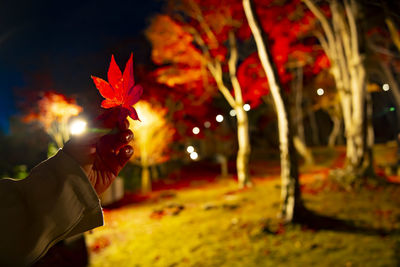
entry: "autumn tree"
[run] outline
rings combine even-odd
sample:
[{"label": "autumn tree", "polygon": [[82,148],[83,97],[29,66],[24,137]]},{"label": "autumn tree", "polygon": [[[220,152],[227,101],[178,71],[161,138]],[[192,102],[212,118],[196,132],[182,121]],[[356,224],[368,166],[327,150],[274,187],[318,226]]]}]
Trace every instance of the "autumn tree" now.
[{"label": "autumn tree", "polygon": [[141,120],[142,121],[135,121],[130,118],[130,128],[136,134],[132,145],[135,149],[135,153],[131,159],[132,162],[141,166],[142,168],[142,192],[147,193],[151,191],[151,186],[150,167],[166,161],[169,157],[168,153],[175,131],[174,127],[165,118],[167,111],[166,109],[153,106],[148,102],[143,100],[134,106]]},{"label": "autumn tree", "polygon": [[36,121],[39,122],[49,136],[51,137],[57,148],[61,148],[70,137],[70,131],[69,133],[68,123],[71,117],[76,116],[82,111],[82,107],[76,104],[75,99],[66,97],[65,95],[50,91],[42,93],[43,94],[32,111],[23,118],[23,121],[28,122]]},{"label": "autumn tree", "polygon": [[247,113],[243,108],[244,103],[242,89],[237,79],[238,50],[235,33],[240,24],[240,20],[234,20],[239,2],[226,0],[217,2],[211,1],[182,0],[180,1],[170,1],[168,14],[156,16],[152,21],[151,25],[147,31],[147,35],[152,44],[152,59],[156,64],[163,65],[158,71],[158,80],[170,86],[181,86],[195,95],[197,99],[204,99],[214,94],[216,87],[236,113],[238,143],[239,149],[237,157],[237,172],[240,188],[249,183],[249,174],[248,165],[250,150]]},{"label": "autumn tree", "polygon": [[[390,14],[388,6],[382,1],[385,17],[383,18],[375,14],[377,12],[370,12],[374,14],[368,14],[372,19],[368,22],[369,28],[367,34],[367,52],[369,53],[366,62],[366,67],[368,72],[379,82],[381,86],[377,86],[376,91],[384,91],[384,93],[391,95],[396,107],[394,110],[397,118],[397,125],[396,129],[397,137],[398,151],[400,151],[400,141],[399,137],[400,129],[400,85],[397,74],[400,69],[400,61],[398,56],[400,51],[400,36],[398,28],[392,18]],[[400,153],[398,153],[398,160],[399,162]]]},{"label": "autumn tree", "polygon": [[359,31],[357,23],[358,12],[359,10],[355,1],[343,0],[345,1],[333,0],[329,2],[329,8],[323,9],[312,0],[302,0],[313,13],[320,23],[320,27],[316,28],[315,33],[320,43],[331,62],[331,72],[335,80],[336,86],[339,96],[344,121],[346,141],[346,164],[345,173],[343,177],[347,177],[349,183],[353,183],[357,178],[362,176],[368,172],[372,171],[372,147],[371,136],[368,136],[366,114],[367,107],[366,74],[364,63],[364,57],[360,49]]}]

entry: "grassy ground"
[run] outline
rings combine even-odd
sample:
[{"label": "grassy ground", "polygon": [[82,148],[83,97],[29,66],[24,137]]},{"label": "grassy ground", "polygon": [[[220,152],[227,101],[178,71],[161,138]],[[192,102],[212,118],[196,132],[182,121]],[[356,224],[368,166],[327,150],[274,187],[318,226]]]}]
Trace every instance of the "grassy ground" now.
[{"label": "grassy ground", "polygon": [[[91,266],[333,266],[400,266],[400,186],[392,185],[384,187],[364,188],[354,192],[345,192],[326,182],[327,171],[323,166],[304,169],[302,178],[303,184],[303,195],[306,206],[314,212],[324,216],[323,222],[318,229],[303,225],[286,226],[278,225],[276,217],[278,212],[280,187],[279,180],[274,172],[261,176],[260,166],[256,164],[252,167],[256,177],[253,188],[239,191],[233,179],[221,179],[212,184],[207,184],[193,188],[155,192],[146,202],[105,211],[106,226],[96,229],[86,235],[91,258]],[[333,164],[337,158],[329,157],[329,165]],[[332,227],[332,220],[340,227]]]}]

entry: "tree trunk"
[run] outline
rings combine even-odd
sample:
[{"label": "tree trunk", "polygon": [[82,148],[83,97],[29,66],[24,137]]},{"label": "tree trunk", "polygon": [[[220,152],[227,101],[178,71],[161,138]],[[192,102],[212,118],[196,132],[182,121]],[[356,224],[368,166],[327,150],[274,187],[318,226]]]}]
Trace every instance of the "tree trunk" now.
[{"label": "tree trunk", "polygon": [[[231,107],[235,109],[237,120],[237,130],[238,144],[239,148],[236,162],[237,164],[237,172],[239,188],[242,188],[246,186],[251,184],[250,181],[248,166],[250,151],[251,151],[249,138],[248,119],[246,111],[244,111],[243,106],[243,102],[237,99],[240,94],[241,97],[241,89],[237,91],[238,82],[234,84],[234,89],[236,86],[235,95],[236,99],[230,96],[230,98],[228,97],[229,91],[223,83],[222,78],[218,72],[213,69],[210,70],[215,80],[220,91],[225,97]],[[236,75],[231,75],[231,79],[235,80],[237,81]],[[228,91],[228,93],[225,92]]]},{"label": "tree trunk", "polygon": [[356,18],[357,9],[355,0],[344,0],[343,2],[335,0],[330,1],[331,21],[328,21],[328,19],[312,0],[302,0],[318,19],[326,36],[317,36],[325,52],[328,56],[332,64],[331,71],[335,79],[336,85],[339,95],[344,122],[346,141],[346,168],[343,177],[339,178],[345,178],[347,184],[351,184],[366,174],[366,166],[373,166],[367,162],[371,161],[372,164],[372,158],[367,158],[368,151],[365,150],[367,146],[367,125],[365,111],[369,108],[365,106],[366,100],[366,74],[363,62],[364,57],[360,54],[359,41]]},{"label": "tree trunk", "polygon": [[239,106],[234,110],[236,111],[237,123],[238,144],[239,146],[236,165],[237,165],[237,172],[239,184],[239,187],[242,188],[249,185],[249,170],[248,166],[250,153],[250,145],[248,127],[248,117],[246,112],[243,108],[243,106]]},{"label": "tree trunk", "polygon": [[366,98],[366,142],[364,150],[366,155],[365,156],[363,162],[365,171],[368,176],[374,176],[373,159],[373,154],[374,136],[373,121],[372,123],[373,115],[373,111],[372,98],[370,93],[366,93]]},{"label": "tree trunk", "polygon": [[296,125],[297,131],[297,135],[300,140],[303,144],[306,144],[305,137],[304,125],[303,120],[304,120],[302,104],[303,102],[303,93],[302,95],[303,87],[303,71],[302,67],[298,67],[296,73],[295,85],[293,86],[295,89],[295,114],[294,114]]},{"label": "tree trunk", "polygon": [[281,177],[282,181],[281,190],[281,217],[284,222],[293,222],[296,218],[303,207],[300,196],[300,190],[298,176],[298,167],[296,155],[293,145],[292,130],[289,124],[287,105],[286,106],[282,94],[283,91],[278,78],[279,78],[268,47],[267,39],[263,35],[260,24],[253,9],[251,0],[243,0],[243,6],[248,22],[256,43],[259,57],[263,68],[267,77],[271,93],[274,100],[275,107],[278,118],[278,122],[281,162]]},{"label": "tree trunk", "polygon": [[141,186],[142,186],[141,190],[143,194],[145,194],[151,192],[152,188],[151,182],[151,178],[149,162],[149,158],[144,142],[140,143],[140,149],[141,153],[140,158],[140,162],[142,169],[141,178],[142,182]]},{"label": "tree trunk", "polygon": [[341,130],[341,120],[338,116],[334,115],[331,115],[330,117],[333,123],[333,127],[331,132],[329,136],[328,142],[328,146],[332,148],[335,146],[337,140]]},{"label": "tree trunk", "polygon": [[365,148],[367,147],[366,143],[367,131],[367,119],[366,110],[369,108],[365,106],[367,98],[366,97],[366,73],[362,58],[359,51],[358,39],[358,35],[356,27],[355,15],[353,9],[346,0],[345,3],[345,10],[346,8],[350,32],[352,57],[348,59],[347,64],[350,71],[350,78],[352,94],[352,128],[350,133],[353,140],[354,149],[353,150],[354,154],[347,156],[353,172],[359,172],[361,166],[361,176],[365,170],[365,166],[370,166],[371,164],[366,162],[371,160],[365,157],[366,152]]},{"label": "tree trunk", "polygon": [[158,170],[157,165],[153,164],[150,168],[151,170],[151,179],[154,181],[158,181],[159,177],[159,173]]},{"label": "tree trunk", "polygon": [[[242,91],[236,75],[236,67],[238,60],[238,56],[235,37],[233,33],[229,32],[230,56],[228,62],[230,80],[234,91],[234,97],[225,85],[223,79],[221,62],[216,59],[207,63],[207,66],[217,85],[218,89],[232,108],[236,111],[237,117],[238,139],[238,143],[239,149],[237,159],[237,167],[238,183],[240,188],[250,184],[250,180],[248,168],[249,155],[251,150],[250,146],[248,128],[248,122],[247,115],[243,108]],[[199,35],[195,35],[195,39],[205,54],[209,54],[209,50],[205,46]]]},{"label": "tree trunk", "polygon": [[314,159],[311,150],[308,148],[307,147],[298,136],[295,136],[293,139],[294,145],[296,149],[297,152],[303,157],[305,161],[305,165],[311,166],[314,162]]},{"label": "tree trunk", "polygon": [[237,158],[237,172],[239,184],[240,189],[250,185],[249,169],[248,164],[249,164],[250,148],[249,132],[248,119],[247,112],[244,110],[243,105],[242,90],[239,82],[237,78],[236,70],[238,58],[238,55],[236,41],[233,31],[229,33],[230,55],[228,65],[230,77],[235,96],[235,104],[234,108],[236,113],[237,122],[238,144],[239,148]]},{"label": "tree trunk", "polygon": [[311,128],[311,132],[312,140],[313,144],[317,146],[320,145],[319,138],[319,133],[317,124],[316,120],[315,113],[312,108],[311,104],[309,104],[307,110],[310,123]]},{"label": "tree trunk", "polygon": [[220,165],[221,169],[221,177],[227,177],[229,173],[228,170],[228,160],[226,156],[222,154],[218,154],[217,157],[217,161]]},{"label": "tree trunk", "polygon": [[149,166],[145,165],[142,165],[142,171],[141,175],[142,183],[142,193],[145,194],[151,192],[152,188],[151,186],[151,182]]}]

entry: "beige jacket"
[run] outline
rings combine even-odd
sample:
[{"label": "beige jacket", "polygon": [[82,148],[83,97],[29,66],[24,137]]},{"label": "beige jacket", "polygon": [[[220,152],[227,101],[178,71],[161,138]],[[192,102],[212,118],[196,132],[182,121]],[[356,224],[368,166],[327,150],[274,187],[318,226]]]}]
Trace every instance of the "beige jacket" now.
[{"label": "beige jacket", "polygon": [[41,163],[33,169],[27,178],[19,181],[11,179],[0,179],[0,266],[28,266],[36,261],[45,254],[50,247],[59,241],[99,226],[103,225],[103,216],[99,200],[95,191],[80,166],[69,156],[60,150],[55,156]]}]

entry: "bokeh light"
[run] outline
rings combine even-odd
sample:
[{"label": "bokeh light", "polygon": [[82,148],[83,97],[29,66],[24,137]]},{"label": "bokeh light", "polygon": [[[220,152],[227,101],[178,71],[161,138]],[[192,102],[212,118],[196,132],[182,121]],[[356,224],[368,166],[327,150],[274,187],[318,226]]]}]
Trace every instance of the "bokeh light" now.
[{"label": "bokeh light", "polygon": [[211,127],[211,123],[209,121],[205,121],[207,122],[204,122],[204,127],[206,128],[210,128]]},{"label": "bokeh light", "polygon": [[188,146],[186,150],[188,153],[193,153],[194,151],[194,147],[192,146]]},{"label": "bokeh light", "polygon": [[218,122],[222,122],[224,119],[224,117],[220,114],[219,113],[216,117],[216,121]]},{"label": "bokeh light", "polygon": [[193,161],[194,160],[198,159],[198,153],[197,152],[194,152],[190,153],[190,157]]},{"label": "bokeh light", "polygon": [[245,104],[244,103],[243,108],[245,111],[249,111],[251,108],[249,104]]},{"label": "bokeh light", "polygon": [[235,115],[236,117],[236,111],[234,109],[230,110],[230,114],[229,112],[230,116],[234,117]]},{"label": "bokeh light", "polygon": [[192,130],[193,134],[197,135],[198,133],[199,135],[200,131],[199,127],[194,127]]},{"label": "bokeh light", "polygon": [[382,88],[384,91],[388,91],[390,88],[390,86],[389,85],[385,83],[386,84],[383,84]]},{"label": "bokeh light", "polygon": [[317,88],[317,95],[321,96],[324,95],[324,89],[323,88],[319,88],[318,90]]}]

